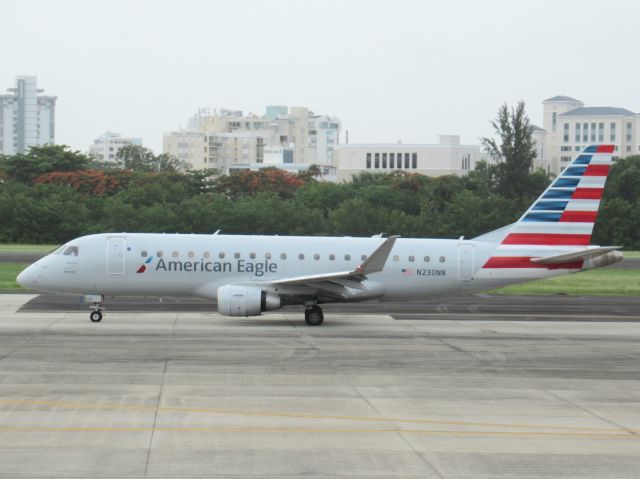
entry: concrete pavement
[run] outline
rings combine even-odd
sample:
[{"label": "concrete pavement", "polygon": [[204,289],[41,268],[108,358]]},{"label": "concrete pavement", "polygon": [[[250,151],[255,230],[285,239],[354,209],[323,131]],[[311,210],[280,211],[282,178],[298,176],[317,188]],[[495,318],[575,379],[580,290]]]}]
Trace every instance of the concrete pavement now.
[{"label": "concrete pavement", "polygon": [[0,295],[0,477],[315,477],[554,478],[635,478],[640,468],[640,325],[634,322],[518,321],[518,317],[475,321],[471,310],[456,319],[396,320],[385,314],[327,313],[325,326],[308,328],[297,312],[252,319],[223,318],[212,312],[109,312],[101,324],[90,323],[85,312],[16,311],[32,297],[28,295]]}]

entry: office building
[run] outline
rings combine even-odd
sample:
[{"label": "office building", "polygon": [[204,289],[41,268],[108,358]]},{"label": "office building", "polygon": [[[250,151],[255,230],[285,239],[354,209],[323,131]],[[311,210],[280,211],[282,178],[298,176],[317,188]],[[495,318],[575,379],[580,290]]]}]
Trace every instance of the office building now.
[{"label": "office building", "polygon": [[640,114],[634,112],[625,108],[605,106],[588,107],[580,100],[566,96],[555,96],[543,101],[543,131],[533,131],[538,155],[534,163],[547,171],[557,175],[568,165],[575,155],[589,145],[596,143],[615,144],[614,158],[622,158],[627,156],[640,154]]},{"label": "office building", "polygon": [[384,172],[401,171],[422,174],[427,176],[462,175],[475,168],[475,164],[482,159],[480,145],[460,145],[460,137],[456,135],[439,135],[439,144],[341,144],[337,149],[337,181],[348,181],[354,176],[362,172]]}]

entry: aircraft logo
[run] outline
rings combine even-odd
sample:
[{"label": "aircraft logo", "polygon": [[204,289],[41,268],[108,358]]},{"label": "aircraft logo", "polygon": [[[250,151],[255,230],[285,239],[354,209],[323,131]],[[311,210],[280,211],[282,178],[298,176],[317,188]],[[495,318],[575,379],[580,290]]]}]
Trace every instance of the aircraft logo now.
[{"label": "aircraft logo", "polygon": [[136,273],[140,274],[145,272],[147,268],[147,265],[151,263],[153,259],[153,256],[150,256],[138,269],[136,272]]}]

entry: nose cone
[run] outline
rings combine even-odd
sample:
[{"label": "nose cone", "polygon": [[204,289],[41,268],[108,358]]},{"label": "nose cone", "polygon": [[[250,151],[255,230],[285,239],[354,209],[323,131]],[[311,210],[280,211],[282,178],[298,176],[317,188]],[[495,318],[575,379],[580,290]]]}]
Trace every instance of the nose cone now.
[{"label": "nose cone", "polygon": [[36,282],[37,277],[36,264],[32,264],[24,270],[17,276],[16,280],[22,287],[29,288],[34,286]]}]

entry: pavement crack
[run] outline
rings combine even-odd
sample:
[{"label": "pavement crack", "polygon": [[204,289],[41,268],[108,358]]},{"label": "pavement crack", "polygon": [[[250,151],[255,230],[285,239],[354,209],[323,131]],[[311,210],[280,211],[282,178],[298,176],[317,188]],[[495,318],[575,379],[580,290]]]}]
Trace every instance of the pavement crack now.
[{"label": "pavement crack", "polygon": [[564,402],[588,414],[621,430],[626,432],[631,435],[638,436],[638,431],[619,424],[596,413],[581,405],[559,395],[550,390],[545,391],[550,395],[556,399]]},{"label": "pavement crack", "polygon": [[169,345],[164,361],[164,365],[162,377],[158,393],[152,426],[147,451],[146,461],[145,462],[144,477],[147,479],[154,436],[156,429],[158,415],[165,383],[168,366],[170,360],[172,356],[173,346],[173,341],[175,337],[176,324],[178,320],[179,314],[176,313],[172,327]]}]

